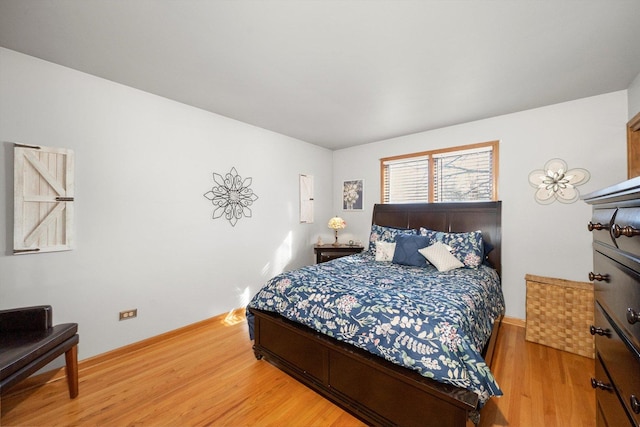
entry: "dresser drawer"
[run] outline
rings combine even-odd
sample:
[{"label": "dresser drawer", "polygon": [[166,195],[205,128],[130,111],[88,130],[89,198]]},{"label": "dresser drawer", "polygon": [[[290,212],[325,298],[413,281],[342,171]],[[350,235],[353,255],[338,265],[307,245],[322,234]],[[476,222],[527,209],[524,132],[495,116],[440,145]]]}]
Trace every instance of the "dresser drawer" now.
[{"label": "dresser drawer", "polygon": [[601,280],[594,280],[595,297],[612,319],[630,339],[636,348],[640,348],[640,321],[634,321],[630,313],[640,313],[640,274],[628,266],[635,264],[625,256],[605,248],[600,247],[594,253],[594,271]]},{"label": "dresser drawer", "polygon": [[[616,427],[633,426],[634,424],[620,402],[616,393],[613,389],[597,388],[596,393],[597,409],[596,407],[597,425],[599,426]],[[605,387],[613,385],[605,370],[597,354],[595,366],[595,379],[603,383]]]},{"label": "dresser drawer", "polygon": [[640,376],[628,374],[640,371],[640,361],[634,350],[629,349],[614,327],[612,326],[602,308],[596,303],[596,307],[594,321],[594,326],[601,329],[596,334],[596,348],[604,366],[605,366],[611,380],[618,392],[620,398],[624,403],[628,412],[635,418],[635,422],[640,426],[640,415],[635,413],[634,408],[640,412]]},{"label": "dresser drawer", "polygon": [[591,383],[596,389],[596,423],[597,427],[640,426],[640,391],[640,177],[632,179],[585,195],[584,200],[594,208],[588,227],[593,236],[594,269],[589,275],[594,285],[595,308],[594,313],[594,323],[591,333],[595,335],[596,358],[595,363],[595,376]]},{"label": "dresser drawer", "polygon": [[615,241],[611,233],[611,228],[617,209],[615,208],[610,208],[606,209],[597,209],[593,211],[592,218],[589,223],[588,228],[591,232],[593,236],[593,240],[596,241],[602,242],[608,245],[615,245]]},{"label": "dresser drawer", "polygon": [[637,256],[640,255],[640,207],[631,207],[629,208],[621,208],[617,210],[610,232],[614,240],[617,247],[624,251]]}]

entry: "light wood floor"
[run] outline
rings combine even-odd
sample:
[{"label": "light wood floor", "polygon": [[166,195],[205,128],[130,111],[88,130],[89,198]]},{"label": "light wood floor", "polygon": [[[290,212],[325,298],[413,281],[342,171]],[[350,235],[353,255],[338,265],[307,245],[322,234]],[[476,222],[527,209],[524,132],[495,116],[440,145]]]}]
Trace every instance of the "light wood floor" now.
[{"label": "light wood floor", "polygon": [[[221,318],[206,322],[147,346],[131,346],[129,353],[107,358],[100,357],[80,362],[80,396],[73,400],[69,399],[65,379],[53,377],[48,384],[33,387],[35,380],[28,380],[2,399],[0,426],[254,426],[363,426],[361,422],[281,372],[266,361],[258,361],[254,358],[244,320],[231,324]],[[590,427],[595,425],[595,395],[589,381],[594,372],[593,360],[524,341],[524,328],[502,324],[493,371],[505,395],[500,398],[493,398],[482,411],[480,427],[495,426],[535,427],[568,426]]]}]

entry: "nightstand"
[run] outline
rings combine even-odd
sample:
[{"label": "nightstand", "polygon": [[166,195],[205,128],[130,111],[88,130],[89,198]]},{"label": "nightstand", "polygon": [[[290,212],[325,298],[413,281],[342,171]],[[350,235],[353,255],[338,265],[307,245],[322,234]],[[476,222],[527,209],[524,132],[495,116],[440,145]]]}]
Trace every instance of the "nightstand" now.
[{"label": "nightstand", "polygon": [[316,263],[320,263],[328,261],[345,256],[359,253],[363,251],[364,247],[360,245],[354,245],[342,244],[335,246],[331,244],[316,245],[314,247],[314,251],[316,255]]}]

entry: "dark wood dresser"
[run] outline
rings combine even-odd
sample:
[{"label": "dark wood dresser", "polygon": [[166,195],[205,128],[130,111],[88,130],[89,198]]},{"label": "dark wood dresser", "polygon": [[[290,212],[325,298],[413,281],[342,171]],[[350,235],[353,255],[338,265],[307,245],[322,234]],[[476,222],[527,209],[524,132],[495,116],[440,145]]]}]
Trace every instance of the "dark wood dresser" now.
[{"label": "dark wood dresser", "polygon": [[594,266],[588,277],[594,283],[595,299],[594,323],[590,328],[590,333],[595,336],[596,349],[595,366],[595,377],[590,380],[596,391],[596,408],[597,426],[640,426],[640,177],[586,195],[582,198],[593,207],[593,214],[588,226],[593,235],[593,246]]}]

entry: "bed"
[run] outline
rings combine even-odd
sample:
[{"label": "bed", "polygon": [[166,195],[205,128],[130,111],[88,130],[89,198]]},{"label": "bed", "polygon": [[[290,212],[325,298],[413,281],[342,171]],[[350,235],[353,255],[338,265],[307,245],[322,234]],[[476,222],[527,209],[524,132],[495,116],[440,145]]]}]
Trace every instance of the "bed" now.
[{"label": "bed", "polygon": [[[391,231],[397,243],[419,241],[419,236],[448,243],[447,239],[462,233],[474,236],[481,230],[482,255],[478,265],[441,272],[431,265],[417,266],[400,259],[388,262],[377,261],[372,250],[283,274],[271,279],[253,298],[247,309],[248,319],[256,357],[263,358],[370,425],[433,426],[470,426],[478,422],[480,409],[489,397],[502,394],[489,368],[504,307],[499,278],[501,270],[501,202],[472,202],[466,203],[410,204],[378,204],[374,206],[372,222],[372,240],[385,239],[376,235],[377,231]],[[378,296],[377,288],[389,288]],[[311,300],[318,300],[318,305],[309,305]],[[369,246],[381,248],[372,241]],[[422,292],[431,292],[427,298]]]}]

